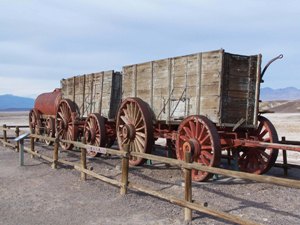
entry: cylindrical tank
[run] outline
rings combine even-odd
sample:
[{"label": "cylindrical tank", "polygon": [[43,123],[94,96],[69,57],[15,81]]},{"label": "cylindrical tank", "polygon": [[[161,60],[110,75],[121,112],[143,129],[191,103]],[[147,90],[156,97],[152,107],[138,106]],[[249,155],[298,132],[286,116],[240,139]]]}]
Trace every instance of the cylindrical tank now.
[{"label": "cylindrical tank", "polygon": [[40,113],[47,115],[56,115],[57,108],[62,96],[60,88],[56,88],[53,92],[43,93],[38,96],[35,101],[34,106],[35,109],[39,110]]}]

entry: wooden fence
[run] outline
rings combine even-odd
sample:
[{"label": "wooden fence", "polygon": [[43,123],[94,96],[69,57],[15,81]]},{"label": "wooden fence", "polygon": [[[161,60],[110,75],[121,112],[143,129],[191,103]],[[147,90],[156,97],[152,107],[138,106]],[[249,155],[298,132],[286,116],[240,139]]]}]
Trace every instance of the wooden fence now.
[{"label": "wooden fence", "polygon": [[[87,175],[88,175],[103,181],[112,185],[120,187],[120,195],[126,195],[128,188],[140,191],[147,194],[163,199],[177,205],[184,207],[184,218],[185,222],[190,222],[192,219],[192,210],[200,212],[230,221],[239,224],[258,224],[254,222],[231,214],[208,208],[205,203],[200,203],[193,200],[192,195],[192,177],[191,173],[192,169],[200,170],[206,172],[223,175],[229,177],[240,178],[260,182],[273,184],[296,188],[300,188],[300,181],[296,180],[287,179],[268,176],[264,176],[229,170],[218,168],[204,166],[196,163],[191,162],[191,152],[186,152],[184,161],[143,153],[137,152],[128,152],[128,145],[123,151],[119,151],[112,149],[92,146],[78,142],[63,140],[37,135],[30,135],[30,147],[22,146],[18,142],[13,144],[8,141],[12,138],[7,137],[7,132],[14,129],[16,137],[21,133],[20,126],[4,126],[0,128],[3,132],[3,138],[0,139],[5,146],[10,146],[17,150],[25,151],[33,156],[43,159],[52,163],[51,167],[55,169],[59,163],[68,165],[79,171],[81,174],[81,179],[85,180]],[[164,163],[176,166],[182,168],[184,171],[184,196],[181,198],[158,191],[152,190],[151,188],[134,183],[128,180],[129,166],[129,158],[133,156],[139,157]],[[113,179],[97,173],[87,168],[86,154],[88,148],[92,148],[102,152],[121,157],[121,165],[122,175],[120,180]],[[76,147],[80,148],[80,163],[76,163],[64,160],[59,158],[58,149],[59,151],[59,142],[70,143]],[[54,144],[52,157],[40,154],[35,149],[35,140],[36,138],[53,142]]]}]

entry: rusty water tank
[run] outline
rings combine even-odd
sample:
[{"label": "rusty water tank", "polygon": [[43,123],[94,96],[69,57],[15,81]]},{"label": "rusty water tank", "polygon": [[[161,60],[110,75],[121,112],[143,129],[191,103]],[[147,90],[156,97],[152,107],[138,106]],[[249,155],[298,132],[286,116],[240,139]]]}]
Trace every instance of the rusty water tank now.
[{"label": "rusty water tank", "polygon": [[43,93],[38,96],[35,101],[34,106],[35,109],[39,110],[40,113],[47,115],[56,115],[57,108],[62,96],[60,88],[56,88],[53,92]]}]

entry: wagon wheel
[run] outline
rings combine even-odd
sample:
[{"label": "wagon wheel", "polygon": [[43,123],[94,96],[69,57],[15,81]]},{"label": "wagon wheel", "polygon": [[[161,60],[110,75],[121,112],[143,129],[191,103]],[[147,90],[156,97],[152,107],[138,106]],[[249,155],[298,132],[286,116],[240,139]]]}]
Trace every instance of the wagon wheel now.
[{"label": "wagon wheel", "polygon": [[[47,137],[55,137],[55,122],[54,118],[50,117],[49,116],[46,120],[45,129],[45,133]],[[48,145],[52,145],[53,143],[53,141],[45,140],[45,143]]]},{"label": "wagon wheel", "polygon": [[[32,109],[31,111],[30,109],[29,116],[29,126],[31,134],[35,134],[40,135],[41,133],[41,125],[42,127],[41,123],[40,114],[38,110],[34,109]],[[36,138],[35,137],[35,141],[37,141],[40,139]]]},{"label": "wagon wheel", "polygon": [[[270,148],[262,148],[258,147],[254,148],[247,147],[243,147],[238,150],[239,152],[238,160],[239,168],[241,171],[258,174],[262,174],[265,173],[274,165],[278,155],[278,150]],[[253,130],[250,134],[250,138],[260,141],[265,142],[274,143],[278,142],[278,136],[276,131],[272,123],[264,117],[260,116],[258,118],[259,123],[258,128]]]},{"label": "wagon wheel", "polygon": [[[219,166],[220,161],[221,157],[221,150],[220,139],[217,130],[215,126],[209,119],[204,116],[194,115],[196,116],[190,116],[183,120],[180,125],[178,129],[178,137],[176,141],[176,155],[179,160],[184,160],[185,156],[185,151],[192,151],[192,161],[211,167],[215,167]],[[192,170],[192,179],[195,181],[205,181],[212,177],[213,174],[206,172],[196,170]]]},{"label": "wagon wheel", "polygon": [[[58,106],[56,117],[55,121],[56,131],[60,139],[62,139],[72,141],[76,140],[77,136],[77,126],[75,125],[76,115],[76,109],[74,104],[71,100],[67,99],[62,99],[64,100],[61,100]],[[73,148],[73,145],[69,143],[60,142],[60,146],[65,150],[69,150]]]},{"label": "wagon wheel", "polygon": [[[91,113],[87,118],[84,125],[84,135],[86,143],[87,144],[96,146],[100,147],[104,147],[106,143],[105,132],[105,119],[98,113]],[[88,155],[94,157],[98,154],[94,151],[87,151]]]},{"label": "wagon wheel", "polygon": [[[145,153],[151,153],[152,147],[154,142],[153,137],[153,131],[152,116],[151,112],[146,103],[142,100],[138,98],[126,98],[122,103],[120,107],[118,112],[116,125],[119,148],[122,150],[127,143],[129,146],[129,151],[133,151]],[[132,157],[129,161],[130,164],[135,166],[140,165],[146,161],[145,159],[136,157]]]}]

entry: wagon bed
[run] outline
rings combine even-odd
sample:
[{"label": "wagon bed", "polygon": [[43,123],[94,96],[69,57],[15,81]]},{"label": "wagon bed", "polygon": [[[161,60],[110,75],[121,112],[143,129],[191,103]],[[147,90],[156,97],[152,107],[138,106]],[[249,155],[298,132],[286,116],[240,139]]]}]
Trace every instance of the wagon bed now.
[{"label": "wagon bed", "polygon": [[228,53],[221,49],[216,51],[204,52],[183,56],[159,60],[138,64],[131,65],[123,67],[123,100],[127,97],[139,97],[149,104],[154,113],[156,120],[164,121],[168,124],[173,123],[180,123],[180,121],[190,115],[205,115],[213,122],[220,126],[234,127],[239,121],[243,121],[242,127],[255,127],[257,123],[260,81],[260,73],[261,55],[245,56]]}]

